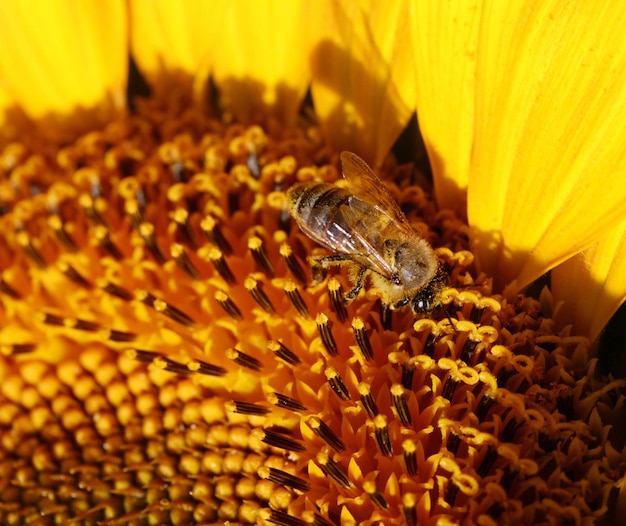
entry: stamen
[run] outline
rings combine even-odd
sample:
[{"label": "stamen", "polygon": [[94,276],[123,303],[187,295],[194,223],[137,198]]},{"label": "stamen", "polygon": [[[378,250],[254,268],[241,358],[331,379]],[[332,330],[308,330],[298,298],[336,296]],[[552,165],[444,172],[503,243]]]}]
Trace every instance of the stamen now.
[{"label": "stamen", "polygon": [[335,312],[339,321],[344,322],[349,318],[345,304],[343,291],[340,281],[333,277],[328,280],[327,288],[329,296],[331,309]]},{"label": "stamen", "polygon": [[232,300],[225,292],[219,290],[215,292],[215,299],[225,312],[236,321],[240,321],[243,317],[241,312],[237,306]]},{"label": "stamen", "polygon": [[309,526],[308,523],[301,519],[292,516],[285,512],[278,510],[271,510],[266,512],[262,509],[262,513],[259,514],[259,518],[266,521],[270,523],[276,524],[279,526]]},{"label": "stamen", "polygon": [[123,259],[123,255],[117,246],[112,242],[108,228],[103,225],[96,225],[94,228],[94,235],[100,246],[102,250],[116,260],[119,261]]},{"label": "stamen", "polygon": [[274,307],[269,298],[261,287],[261,283],[251,276],[248,276],[244,281],[244,286],[250,294],[254,300],[263,310],[269,314],[274,314],[275,311]]},{"label": "stamen", "polygon": [[284,290],[289,300],[301,317],[305,318],[309,318],[309,312],[308,308],[301,295],[295,283],[291,281],[287,281],[284,286]]},{"label": "stamen", "polygon": [[279,252],[286,266],[291,273],[294,278],[300,283],[304,285],[307,283],[306,273],[300,263],[295,256],[291,248],[288,244],[284,243],[280,247]]},{"label": "stamen", "polygon": [[406,469],[409,476],[414,476],[418,474],[417,466],[416,451],[416,447],[415,443],[411,440],[403,440],[402,446],[403,452],[403,457]]},{"label": "stamen", "polygon": [[172,320],[184,326],[189,327],[193,327],[195,324],[194,320],[186,314],[170,304],[163,300],[158,299],[154,299],[153,304],[153,308],[158,312],[160,312]]},{"label": "stamen", "polygon": [[143,350],[134,348],[130,348],[125,351],[125,355],[131,360],[139,361],[145,363],[152,363],[158,358],[162,357],[160,354],[153,351]]},{"label": "stamen", "polygon": [[271,412],[271,409],[260,405],[243,401],[231,400],[233,401],[228,401],[223,405],[228,411],[241,414],[249,415],[262,416],[266,415]]},{"label": "stamen", "polygon": [[16,238],[17,242],[23,250],[26,256],[36,265],[40,268],[43,269],[47,267],[47,264],[43,256],[39,250],[32,243],[29,235],[26,231],[22,230],[16,233]]},{"label": "stamen", "polygon": [[23,344],[6,344],[0,345],[0,354],[7,356],[13,356],[22,354],[26,354],[36,349],[37,345],[32,343],[25,343]]},{"label": "stamen", "polygon": [[50,313],[45,313],[38,316],[44,324],[48,325],[57,326],[64,326],[63,318]]},{"label": "stamen", "polygon": [[373,396],[371,392],[371,386],[368,384],[363,382],[358,384],[357,389],[359,393],[361,402],[366,412],[370,418],[373,418],[380,413],[379,412]]},{"label": "stamen", "polygon": [[380,414],[374,418],[375,436],[377,443],[382,454],[389,457],[393,455],[393,450],[389,433],[389,430],[386,417]]},{"label": "stamen", "polygon": [[415,494],[409,493],[405,493],[402,498],[402,504],[403,512],[406,522],[408,526],[417,526],[417,515],[416,508],[417,498]]},{"label": "stamen", "polygon": [[250,251],[256,264],[265,275],[270,278],[275,275],[275,270],[268,256],[262,239],[257,236],[251,236],[248,240],[248,248]]},{"label": "stamen", "polygon": [[304,411],[308,408],[300,401],[283,394],[276,392],[266,394],[266,398],[268,402],[276,406],[292,411],[296,412],[300,412]]},{"label": "stamen", "polygon": [[494,464],[498,457],[498,453],[496,448],[490,444],[476,472],[480,477],[485,478],[489,473]]},{"label": "stamen", "polygon": [[189,258],[184,249],[183,245],[176,243],[172,243],[170,250],[170,254],[181,270],[193,281],[200,281],[201,276],[198,270]]},{"label": "stamen", "polygon": [[392,311],[389,306],[381,301],[380,304],[380,316],[381,324],[384,330],[392,331]]},{"label": "stamen", "polygon": [[111,282],[104,279],[96,279],[96,285],[101,289],[107,293],[111,295],[119,298],[125,301],[129,301],[133,299],[133,295],[128,291],[117,285]]},{"label": "stamen", "polygon": [[340,399],[344,401],[350,400],[350,395],[348,390],[343,380],[336,369],[330,367],[325,370],[325,375],[331,388]]},{"label": "stamen", "polygon": [[507,423],[501,433],[500,439],[505,442],[512,442],[517,431],[523,423],[523,421],[519,421],[515,418],[511,418]]},{"label": "stamen", "polygon": [[199,246],[195,235],[188,220],[189,218],[189,211],[184,208],[177,208],[171,215],[172,219],[176,222],[178,235],[182,242],[190,248],[196,250]]},{"label": "stamen", "polygon": [[61,217],[55,213],[48,218],[48,225],[53,231],[55,235],[59,241],[69,252],[74,253],[78,252],[78,247],[74,241],[65,229]]},{"label": "stamen", "polygon": [[0,278],[0,292],[14,299],[20,299],[21,295],[11,286],[6,282],[4,278]]},{"label": "stamen", "polygon": [[475,413],[478,419],[478,423],[483,423],[486,417],[489,410],[495,403],[495,399],[487,395],[483,395],[476,409]]},{"label": "stamen", "polygon": [[199,360],[193,360],[187,363],[187,367],[191,372],[205,375],[210,376],[224,376],[227,371],[223,368],[219,366],[215,365]]},{"label": "stamen", "polygon": [[96,203],[94,199],[90,195],[85,193],[80,196],[78,200],[79,206],[81,207],[88,218],[93,224],[97,226],[101,226],[107,228],[107,224],[103,217],[97,209]]},{"label": "stamen", "polygon": [[330,428],[327,424],[322,421],[319,417],[311,416],[306,421],[306,423],[313,432],[322,439],[325,443],[338,452],[345,451],[345,444]]},{"label": "stamen", "polygon": [[241,366],[255,371],[261,371],[263,367],[262,363],[257,359],[243,352],[233,348],[231,348],[226,351],[226,357]]},{"label": "stamen", "polygon": [[460,359],[467,364],[471,364],[475,351],[475,349],[480,341],[474,341],[468,337],[465,342],[461,354]]},{"label": "stamen", "polygon": [[160,356],[154,359],[153,364],[155,366],[166,371],[181,375],[187,375],[192,373],[185,364],[182,364],[164,356]]},{"label": "stamen", "polygon": [[117,330],[111,329],[102,329],[101,332],[103,339],[108,340],[114,342],[130,342],[135,340],[137,336],[136,334],[124,331]]},{"label": "stamen", "polygon": [[452,480],[448,480],[448,485],[444,497],[444,501],[451,506],[453,506],[459,489],[457,485]]},{"label": "stamen", "polygon": [[346,489],[350,488],[352,485],[347,475],[337,463],[326,453],[319,453],[316,457],[319,465],[323,472],[334,480],[341,488]]},{"label": "stamen", "polygon": [[392,403],[402,424],[407,427],[412,424],[412,419],[409,411],[407,399],[402,384],[393,384],[390,390],[392,397]]},{"label": "stamen", "polygon": [[271,467],[261,466],[257,472],[261,479],[268,480],[286,487],[294,489],[303,492],[309,491],[310,487],[308,481],[282,470]]},{"label": "stamen", "polygon": [[305,445],[298,441],[289,437],[271,430],[261,429],[254,429],[251,434],[255,439],[260,440],[270,446],[294,452],[301,452],[306,450]]},{"label": "stamen", "polygon": [[218,274],[229,284],[235,284],[236,282],[235,278],[232,272],[228,266],[223,256],[223,253],[219,249],[215,248],[211,248],[208,255],[209,260]]},{"label": "stamen", "polygon": [[388,509],[388,504],[382,493],[378,489],[373,481],[365,481],[363,484],[363,489],[370,499],[378,508],[383,509]]},{"label": "stamen", "polygon": [[415,370],[415,365],[410,361],[401,364],[401,383],[404,388],[410,391],[413,389],[413,381]]},{"label": "stamen", "polygon": [[364,323],[362,319],[358,316],[353,318],[352,323],[352,327],[354,336],[357,344],[363,356],[366,361],[372,360],[374,357],[373,352],[367,331],[366,331]]},{"label": "stamen", "polygon": [[63,318],[63,324],[65,327],[88,332],[94,332],[100,330],[101,326],[97,323],[70,317]]},{"label": "stamen", "polygon": [[461,441],[459,436],[455,433],[451,431],[447,441],[446,447],[451,454],[456,455]]},{"label": "stamen", "polygon": [[454,379],[450,376],[448,376],[444,383],[441,396],[447,400],[451,401],[457,387],[460,382]]},{"label": "stamen", "polygon": [[84,288],[89,289],[92,287],[91,283],[85,278],[77,271],[71,265],[64,261],[57,261],[57,268],[69,279],[80,286]]},{"label": "stamen", "polygon": [[338,356],[338,350],[334,339],[331,331],[329,319],[325,313],[319,313],[316,317],[316,322],[317,328],[324,346],[331,356]]},{"label": "stamen", "polygon": [[266,347],[278,357],[290,365],[296,365],[302,362],[297,355],[296,355],[281,342],[274,340],[269,340]]},{"label": "stamen", "polygon": [[138,231],[143,240],[146,247],[156,262],[160,265],[164,264],[167,261],[159,245],[155,232],[155,228],[153,224],[147,222],[143,222],[138,226]]},{"label": "stamen", "polygon": [[200,226],[208,241],[220,250],[223,254],[228,255],[232,254],[232,248],[224,236],[215,218],[211,216],[207,216],[201,221]]}]

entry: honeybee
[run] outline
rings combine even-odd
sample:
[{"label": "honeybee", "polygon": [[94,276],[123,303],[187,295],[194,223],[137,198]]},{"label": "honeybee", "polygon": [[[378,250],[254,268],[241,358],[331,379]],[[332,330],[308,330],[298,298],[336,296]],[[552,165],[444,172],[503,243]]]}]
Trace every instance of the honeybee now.
[{"label": "honeybee", "polygon": [[383,293],[383,299],[393,310],[409,304],[415,314],[427,314],[440,304],[441,291],[445,288],[447,279],[431,246],[413,228],[382,182],[357,154],[344,151],[341,155],[343,177],[349,183],[347,189],[337,184],[314,182],[297,183],[286,192],[289,211],[301,230],[309,237],[331,251],[332,255],[310,257],[314,282],[319,284],[330,266],[341,265],[349,268],[349,275],[353,288],[345,293],[344,300],[347,305],[359,294],[367,278]]}]

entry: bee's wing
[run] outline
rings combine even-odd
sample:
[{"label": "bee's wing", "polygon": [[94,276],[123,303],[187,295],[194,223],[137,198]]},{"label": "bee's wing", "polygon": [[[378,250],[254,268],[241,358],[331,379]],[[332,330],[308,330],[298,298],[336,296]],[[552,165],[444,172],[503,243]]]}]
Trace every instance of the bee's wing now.
[{"label": "bee's wing", "polygon": [[380,213],[384,214],[396,223],[399,229],[403,230],[410,235],[415,235],[415,232],[395,200],[382,182],[362,158],[351,152],[345,151],[341,153],[342,171],[344,178],[350,181],[354,186],[356,194],[362,199],[369,203]]}]

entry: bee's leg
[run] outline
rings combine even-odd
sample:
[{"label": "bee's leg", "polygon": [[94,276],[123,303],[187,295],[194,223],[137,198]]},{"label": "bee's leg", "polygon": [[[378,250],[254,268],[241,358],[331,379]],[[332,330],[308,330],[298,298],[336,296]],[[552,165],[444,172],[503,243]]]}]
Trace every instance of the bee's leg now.
[{"label": "bee's leg", "polygon": [[400,308],[408,304],[409,300],[409,298],[405,298],[401,300],[394,303],[390,305],[391,310],[395,310]]},{"label": "bee's leg", "polygon": [[359,266],[358,271],[352,279],[355,284],[351,290],[347,291],[344,297],[344,302],[347,304],[351,303],[357,296],[363,287],[366,275],[368,269],[363,266]]},{"label": "bee's leg", "polygon": [[324,256],[311,256],[308,258],[311,265],[312,275],[312,285],[316,285],[322,282],[326,276],[328,267],[334,265],[339,264],[349,259],[340,255],[326,255]]}]

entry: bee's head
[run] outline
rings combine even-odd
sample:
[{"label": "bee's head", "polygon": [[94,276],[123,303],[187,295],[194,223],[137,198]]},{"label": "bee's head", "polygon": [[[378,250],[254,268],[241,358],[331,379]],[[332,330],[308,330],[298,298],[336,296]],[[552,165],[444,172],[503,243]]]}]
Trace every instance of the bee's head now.
[{"label": "bee's head", "polygon": [[448,277],[441,267],[439,266],[436,273],[426,286],[419,290],[418,292],[411,301],[411,308],[415,314],[429,314],[441,304],[441,292],[446,288]]}]

